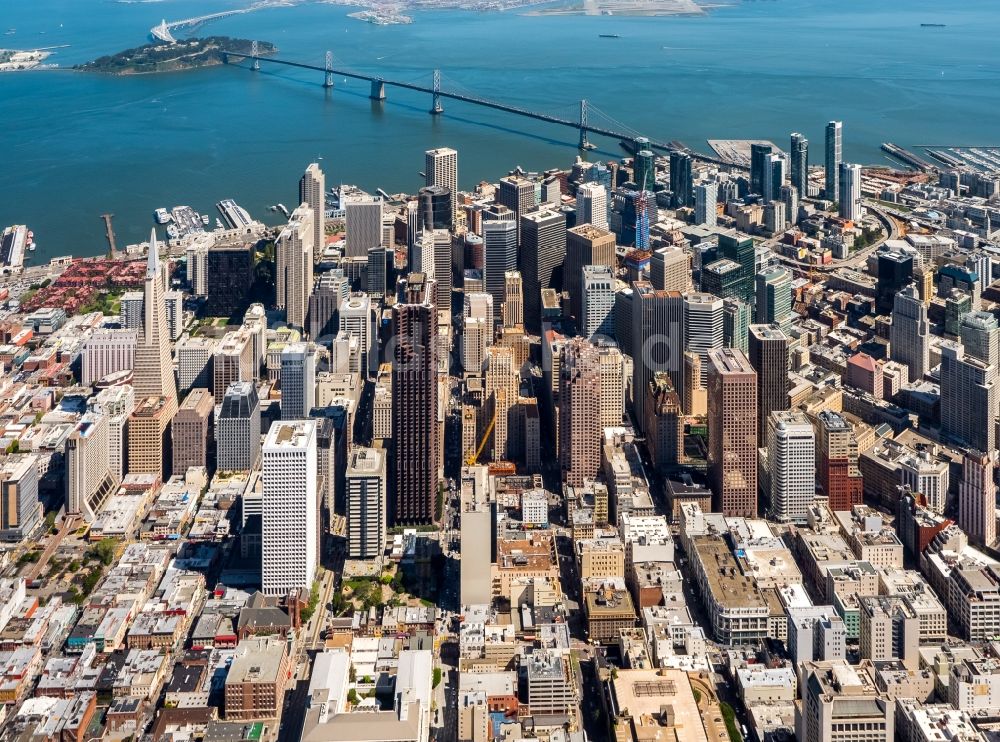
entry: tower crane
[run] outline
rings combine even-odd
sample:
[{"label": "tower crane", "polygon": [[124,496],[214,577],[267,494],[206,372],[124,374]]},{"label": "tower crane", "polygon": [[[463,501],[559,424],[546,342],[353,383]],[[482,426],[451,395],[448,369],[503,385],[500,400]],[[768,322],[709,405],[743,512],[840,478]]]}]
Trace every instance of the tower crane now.
[{"label": "tower crane", "polygon": [[466,457],[465,462],[467,466],[474,466],[482,453],[495,427],[498,414],[498,408],[495,404],[492,417],[475,452],[470,451]]}]

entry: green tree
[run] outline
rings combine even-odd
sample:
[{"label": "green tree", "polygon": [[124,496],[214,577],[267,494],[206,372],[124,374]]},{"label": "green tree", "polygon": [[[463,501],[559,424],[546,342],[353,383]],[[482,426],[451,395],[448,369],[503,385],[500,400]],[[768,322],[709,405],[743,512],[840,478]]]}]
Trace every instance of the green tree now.
[{"label": "green tree", "polygon": [[435,667],[433,671],[433,678],[432,687],[435,688],[441,683],[442,677],[442,671],[440,667]]},{"label": "green tree", "polygon": [[115,558],[118,546],[118,540],[109,537],[103,539],[89,549],[87,553],[87,558],[99,561],[103,565],[107,566],[111,565]]},{"label": "green tree", "polygon": [[359,701],[359,697],[355,688],[351,688],[348,693],[347,698],[348,702],[353,705],[357,705]]}]

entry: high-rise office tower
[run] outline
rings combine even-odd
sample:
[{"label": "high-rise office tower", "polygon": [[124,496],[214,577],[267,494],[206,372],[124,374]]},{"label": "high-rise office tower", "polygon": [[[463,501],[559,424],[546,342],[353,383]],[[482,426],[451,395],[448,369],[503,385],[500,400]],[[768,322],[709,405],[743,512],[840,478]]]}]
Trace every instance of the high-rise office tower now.
[{"label": "high-rise office tower", "polygon": [[127,291],[122,296],[120,304],[119,321],[122,328],[129,329],[137,329],[142,325],[143,319],[144,295],[143,291]]},{"label": "high-rise office tower", "polygon": [[791,275],[784,267],[774,266],[757,273],[755,277],[756,323],[761,324],[777,324],[786,332],[790,329],[792,318]]},{"label": "high-rise office tower", "polygon": [[719,249],[720,257],[737,263],[740,267],[739,275],[736,281],[735,296],[748,304],[754,304],[754,277],[757,272],[756,263],[756,249],[752,238],[747,237],[739,238],[723,233],[719,238]]},{"label": "high-rise office tower", "polygon": [[757,375],[746,356],[736,349],[716,349],[708,352],[708,425],[709,429],[708,468],[713,497],[713,509],[728,516],[757,517],[757,450],[758,446],[757,393]]},{"label": "high-rise office tower", "polygon": [[208,389],[196,388],[190,392],[179,407],[171,426],[172,444],[172,470],[175,475],[183,476],[189,467],[204,467],[208,470],[210,462],[209,448],[214,442],[213,422],[215,405],[214,399]]},{"label": "high-rise office tower", "polygon": [[249,298],[249,293],[254,280],[254,241],[244,243],[213,245],[205,254],[205,267],[206,301],[204,311],[208,316],[229,317],[242,313],[246,310]]},{"label": "high-rise office tower", "polygon": [[315,405],[316,381],[316,348],[312,344],[301,342],[286,344],[281,353],[280,385],[281,389],[281,416],[283,420],[294,420],[307,418]]},{"label": "high-rise office tower", "polygon": [[226,333],[221,342],[215,346],[212,363],[213,381],[211,388],[214,397],[219,398],[224,395],[230,384],[236,381],[254,381],[256,377],[254,373],[253,348],[252,338],[248,331],[241,329]]},{"label": "high-rise office tower", "polygon": [[708,356],[710,351],[724,347],[724,301],[719,297],[705,293],[693,293],[683,296],[684,338],[684,350],[698,354],[701,359],[701,384],[707,386],[708,376]]},{"label": "high-rise office tower", "polygon": [[151,236],[143,294],[142,320],[138,327],[133,384],[137,397],[162,396],[168,400],[168,415],[172,416],[177,406],[177,393],[174,377],[171,348],[166,323],[166,313],[163,299],[164,281],[158,255],[158,245],[154,229]]},{"label": "high-rise office tower", "polygon": [[450,208],[451,216],[449,223],[453,222],[458,190],[458,152],[451,148],[438,148],[425,151],[425,186],[441,186],[449,190],[450,198]]},{"label": "high-rise office tower", "polygon": [[347,516],[348,554],[351,559],[368,559],[380,557],[385,547],[387,530],[387,489],[385,453],[377,449],[359,447],[351,450],[348,457],[345,479],[345,489]]},{"label": "high-rise office tower", "polygon": [[815,445],[814,430],[807,417],[801,412],[784,410],[770,413],[767,428],[767,474],[770,486],[770,517],[780,522],[805,523],[807,511],[815,496]]},{"label": "high-rise office tower", "polygon": [[621,426],[625,407],[625,399],[627,385],[625,358],[620,349],[614,345],[607,344],[598,346],[601,381],[601,428]]},{"label": "high-rise office tower", "polygon": [[890,331],[890,358],[905,365],[909,370],[909,379],[919,381],[930,369],[929,355],[930,351],[930,328],[926,308],[912,285],[908,285],[895,294]]},{"label": "high-rise office tower", "polygon": [[564,345],[560,365],[559,422],[559,457],[563,483],[575,486],[583,486],[584,479],[596,477],[600,467],[601,459],[601,393],[600,360],[597,348],[582,338],[573,338]]},{"label": "high-rise office tower", "polygon": [[978,451],[968,451],[964,453],[962,476],[959,485],[959,507],[958,524],[969,536],[972,541],[990,547],[996,540],[996,486],[994,482],[994,461],[991,455]]},{"label": "high-rise office tower", "polygon": [[691,290],[691,263],[689,254],[683,248],[672,246],[666,246],[653,251],[650,259],[649,280],[655,290],[678,291],[685,293]]},{"label": "high-rise office tower", "polygon": [[786,179],[786,161],[784,155],[779,152],[772,152],[764,157],[764,168],[762,185],[763,191],[762,195],[765,202],[776,200],[780,194],[780,190]]},{"label": "high-rise office tower", "polygon": [[525,329],[536,334],[541,331],[541,290],[545,288],[562,289],[557,270],[562,266],[566,253],[567,241],[566,218],[564,213],[547,208],[520,216],[521,237],[520,248],[520,271],[523,279],[525,298]]},{"label": "high-rise office tower", "polygon": [[634,180],[639,191],[654,191],[656,183],[655,178],[655,157],[652,151],[647,149],[640,149],[635,154],[633,161]]},{"label": "high-rise office tower", "polygon": [[798,223],[799,219],[799,190],[793,185],[787,184],[781,187],[779,194],[779,199],[783,204],[785,208],[785,215],[787,224],[794,225]]},{"label": "high-rise office tower", "polygon": [[255,385],[250,382],[233,382],[225,392],[216,425],[217,471],[249,471],[255,467],[260,457],[261,447],[261,415],[259,399]]},{"label": "high-rise office tower", "polygon": [[770,192],[771,170],[767,158],[772,154],[773,150],[770,144],[757,142],[751,144],[751,169],[750,192],[762,196],[767,200],[766,195]]},{"label": "high-rise office tower", "polygon": [[643,413],[643,428],[647,441],[647,445],[653,464],[662,471],[677,465],[684,457],[684,421],[681,401],[674,389],[667,374],[659,372],[653,375],[645,399],[645,409]]},{"label": "high-rise office tower", "polygon": [[566,252],[563,267],[563,286],[570,294],[570,309],[579,327],[582,320],[583,302],[583,268],[588,265],[607,266],[613,270],[616,264],[615,237],[611,231],[588,224],[581,224],[566,231]]},{"label": "high-rise office tower", "polygon": [[582,270],[583,282],[583,309],[580,323],[582,335],[594,343],[598,337],[613,339],[615,334],[614,316],[613,312],[615,300],[614,295],[615,278],[613,269],[605,265],[585,265]]},{"label": "high-rise office tower", "polygon": [[256,378],[264,361],[266,352],[266,338],[268,326],[266,311],[263,305],[259,303],[253,303],[244,314],[242,328],[248,333],[251,339],[251,360],[254,377]]},{"label": "high-rise office tower", "polygon": [[315,579],[319,556],[319,497],[317,483],[317,424],[315,420],[275,421],[268,432],[262,450],[262,592],[266,595],[282,596],[297,588],[307,595]]},{"label": "high-rise office tower", "polygon": [[[187,247],[186,252],[187,263],[186,268],[186,277],[192,293],[196,296],[204,297],[208,295],[208,275],[207,264],[209,248],[204,245],[195,245]],[[123,296],[123,304],[123,309],[125,296]],[[123,326],[129,326],[123,322]]]},{"label": "high-rise office tower", "polygon": [[693,170],[693,161],[687,153],[672,151],[669,157],[669,174],[670,188],[672,195],[672,207],[677,208],[690,206],[692,202]]},{"label": "high-rise office tower", "polygon": [[836,200],[840,192],[839,185],[840,165],[842,161],[842,122],[832,121],[827,124],[825,134],[825,186],[824,197],[828,200]]},{"label": "high-rise office tower", "polygon": [[81,358],[81,383],[85,386],[91,386],[110,374],[134,368],[134,358],[137,341],[137,329],[98,329],[93,332],[85,342]]},{"label": "high-rise office tower", "polygon": [[312,293],[309,298],[308,313],[308,330],[310,339],[314,342],[329,344],[331,338],[336,335],[338,328],[338,311],[342,303],[350,294],[350,283],[342,270],[336,269],[322,274],[317,279]]},{"label": "high-rise office tower", "polygon": [[104,502],[117,491],[120,479],[111,472],[110,465],[109,426],[107,417],[101,413],[89,412],[82,417],[66,440],[65,453],[66,514],[82,516],[88,523],[93,521]]},{"label": "high-rise office tower", "polygon": [[[632,295],[632,323],[631,332],[633,367],[633,380],[632,387],[634,407],[637,420],[645,408],[645,398],[654,372],[664,372],[668,374],[675,390],[684,390],[683,368],[683,354],[685,347],[685,301],[680,292],[657,290],[647,281],[633,282]],[[720,311],[719,338],[721,344],[721,315]]]},{"label": "high-rise office tower", "polygon": [[378,365],[376,340],[372,326],[372,313],[370,297],[362,292],[352,292],[341,305],[339,312],[339,322],[341,331],[357,338],[361,356],[361,369],[363,375],[374,375],[377,371]]},{"label": "high-rise office tower", "polygon": [[43,509],[38,496],[38,457],[33,454],[16,454],[6,458],[0,466],[0,540],[15,543],[34,536],[43,522],[42,515]]},{"label": "high-rise office tower", "polygon": [[514,408],[517,402],[519,386],[519,372],[512,349],[507,347],[492,346],[487,353],[484,394],[487,402],[487,414],[494,418],[492,441],[492,459],[496,461],[513,459],[517,446],[512,417]]},{"label": "high-rise office tower", "polygon": [[513,212],[505,208],[498,214],[503,218],[489,219],[484,217],[483,226],[484,253],[483,280],[486,291],[493,295],[495,307],[504,301],[504,284],[506,272],[518,270],[518,227]]},{"label": "high-rise office tower", "polygon": [[576,225],[590,224],[601,229],[608,229],[608,194],[604,187],[598,183],[591,183],[587,182],[580,185],[577,191]]},{"label": "high-rise office tower", "polygon": [[451,230],[453,226],[455,213],[452,205],[454,201],[454,195],[449,189],[442,186],[435,185],[421,188],[418,195],[420,207],[420,222],[423,230],[430,231],[438,229]]},{"label": "high-rise office tower", "polygon": [[715,227],[717,222],[718,183],[714,181],[706,181],[694,185],[695,223],[709,227]]},{"label": "high-rise office tower", "polygon": [[748,349],[748,358],[757,375],[758,427],[758,440],[766,440],[768,423],[772,412],[786,410],[789,406],[788,390],[789,354],[789,341],[787,335],[776,325],[755,324],[749,328]]},{"label": "high-rise office tower", "polygon": [[138,399],[128,423],[128,474],[152,474],[158,476],[163,483],[169,478],[172,463],[170,426],[176,410],[176,402],[169,398],[160,395]]},{"label": "high-rise office tower", "polygon": [[913,255],[897,251],[881,251],[878,253],[876,291],[876,313],[880,315],[887,315],[892,312],[896,295],[908,284],[912,282],[914,264]]},{"label": "high-rise office tower", "polygon": [[[504,296],[502,306],[502,323],[505,328],[512,328],[523,325],[524,319],[524,308],[523,283],[520,273],[515,270],[505,272],[504,287]],[[494,307],[496,303],[494,298]]]},{"label": "high-rise office tower", "polygon": [[369,248],[383,244],[383,203],[380,197],[359,193],[342,198],[345,215],[345,257],[350,258],[367,257]]},{"label": "high-rise office tower", "polygon": [[174,342],[182,335],[184,323],[183,304],[183,292],[174,290],[164,292],[164,302],[167,331],[169,339]]},{"label": "high-rise office tower", "polygon": [[961,341],[967,355],[994,366],[1000,369],[1000,327],[996,318],[992,313],[983,311],[974,311],[963,315],[960,321],[959,333]]},{"label": "high-rise office tower", "polygon": [[313,285],[313,263],[315,234],[313,220],[313,212],[307,204],[302,204],[292,212],[289,222],[281,231],[276,241],[276,296],[278,309],[285,309],[287,323],[298,329],[304,329],[308,307],[309,295]]},{"label": "high-rise office tower", "polygon": [[397,302],[392,309],[393,331],[396,340],[393,352],[392,391],[393,430],[395,441],[395,490],[394,521],[398,524],[425,524],[433,522],[440,456],[440,438],[438,426],[438,349],[436,286],[424,274],[413,273],[399,281]]},{"label": "high-rise office tower", "polygon": [[387,284],[387,249],[381,245],[370,248],[368,254],[366,284],[366,291],[370,297],[380,300],[385,296]]},{"label": "high-rise office tower", "polygon": [[312,213],[313,239],[313,262],[319,262],[322,257],[325,246],[325,176],[317,163],[311,163],[306,169],[299,183],[299,203],[307,204]]},{"label": "high-rise office tower", "polygon": [[453,284],[452,257],[452,241],[449,231],[436,228],[433,232],[433,277],[435,282],[437,295],[436,301],[439,312],[451,313],[451,296]]},{"label": "high-rise office tower", "polygon": [[127,471],[127,437],[128,423],[135,406],[134,388],[128,384],[104,388],[89,400],[88,407],[91,412],[106,417],[108,425],[107,437],[108,455],[108,467],[116,482],[120,481]]},{"label": "high-rise office tower", "polygon": [[996,448],[996,430],[1000,383],[997,374],[997,368],[971,356],[967,356],[959,343],[945,340],[941,342],[940,392],[941,436],[963,446],[986,452],[993,452]]},{"label": "high-rise office tower", "polygon": [[750,306],[736,298],[731,297],[723,300],[723,347],[736,348],[746,353],[748,349],[748,337],[752,311]]},{"label": "high-rise office tower", "polygon": [[508,176],[500,179],[497,202],[513,212],[518,231],[518,241],[520,241],[520,217],[534,209],[537,203],[535,183],[529,179],[518,176]]},{"label": "high-rise office tower", "polygon": [[492,295],[485,293],[465,293],[463,308],[462,351],[462,368],[468,373],[481,374],[485,365],[487,349],[491,345],[493,326],[493,312]]},{"label": "high-rise office tower", "polygon": [[843,218],[856,222],[860,221],[864,213],[862,203],[861,183],[862,169],[860,165],[847,163],[841,163],[839,167],[839,215]]},{"label": "high-rise office tower", "polygon": [[831,511],[849,511],[856,505],[861,504],[863,495],[863,479],[858,466],[859,446],[853,428],[841,414],[831,410],[821,410],[816,417],[817,447],[816,479],[828,501]]},{"label": "high-rise office tower", "polygon": [[790,156],[791,160],[790,175],[791,183],[802,197],[808,197],[808,140],[800,133],[791,133],[790,142]]}]

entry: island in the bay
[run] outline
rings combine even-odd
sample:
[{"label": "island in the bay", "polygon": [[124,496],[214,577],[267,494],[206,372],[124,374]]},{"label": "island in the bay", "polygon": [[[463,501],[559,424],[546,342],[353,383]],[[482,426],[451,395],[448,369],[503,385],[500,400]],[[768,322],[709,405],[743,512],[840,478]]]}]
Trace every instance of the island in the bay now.
[{"label": "island in the bay", "polygon": [[[253,41],[223,36],[211,36],[203,38],[193,38],[170,44],[155,42],[100,58],[74,67],[78,70],[124,75],[177,71],[224,64],[226,52],[250,53]],[[275,54],[277,46],[267,42],[257,41],[257,55],[264,56]]]}]

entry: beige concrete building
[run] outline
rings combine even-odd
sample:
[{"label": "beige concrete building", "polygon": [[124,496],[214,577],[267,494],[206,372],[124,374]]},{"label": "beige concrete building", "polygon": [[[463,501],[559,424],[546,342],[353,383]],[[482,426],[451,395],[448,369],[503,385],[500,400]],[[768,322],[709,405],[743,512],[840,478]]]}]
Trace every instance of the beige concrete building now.
[{"label": "beige concrete building", "polygon": [[564,346],[560,367],[558,451],[563,482],[577,486],[583,484],[584,479],[596,477],[601,464],[601,377],[600,354],[597,348],[583,339],[575,338]]},{"label": "beige concrete building", "polygon": [[139,400],[129,420],[128,433],[128,470],[130,474],[141,473],[155,474],[164,482],[169,475],[169,471],[165,469],[172,464],[170,427],[175,406],[169,398],[152,396]]},{"label": "beige concrete building", "polygon": [[312,290],[315,243],[317,232],[313,210],[308,203],[302,202],[292,213],[288,223],[280,233],[275,243],[276,269],[277,307],[285,310],[288,324],[300,330],[304,329],[308,306],[309,296]]},{"label": "beige concrete building", "polygon": [[208,389],[194,388],[187,396],[179,408],[172,425],[172,473],[183,475],[189,467],[208,467],[208,447],[214,440],[213,420],[214,416],[214,399]]},{"label": "beige concrete building", "polygon": [[709,446],[708,459],[709,477],[714,497],[714,508],[728,516],[757,517],[757,375],[746,356],[737,349],[726,348],[708,351],[708,406]]}]

